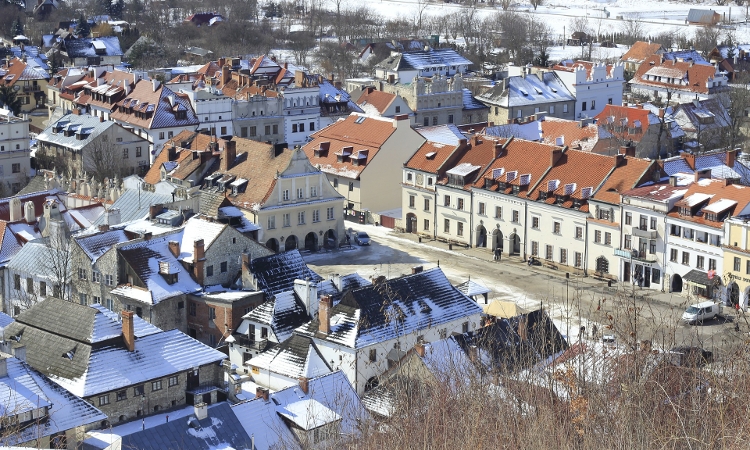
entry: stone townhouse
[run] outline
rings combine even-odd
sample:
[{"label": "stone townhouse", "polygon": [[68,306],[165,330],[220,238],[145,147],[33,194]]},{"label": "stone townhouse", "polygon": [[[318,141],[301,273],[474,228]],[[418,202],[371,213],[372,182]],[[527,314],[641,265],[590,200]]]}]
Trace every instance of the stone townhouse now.
[{"label": "stone townhouse", "polygon": [[473,198],[471,187],[478,178],[492,162],[502,146],[499,140],[475,134],[462,149],[460,154],[445,171],[443,177],[436,182],[435,195],[436,211],[435,228],[435,235],[437,239],[469,246],[478,244],[473,238],[473,231],[476,226],[472,212]]},{"label": "stone townhouse", "polygon": [[600,113],[607,104],[622,105],[624,78],[624,68],[623,64],[608,65],[579,60],[571,63],[562,63],[553,67],[553,69],[576,99],[575,119],[594,117]]},{"label": "stone townhouse", "polygon": [[511,120],[519,120],[542,113],[548,116],[564,119],[574,119],[576,100],[560,78],[555,72],[529,73],[524,67],[524,75],[507,77],[486,92],[476,97],[481,102],[489,107],[488,121],[497,124],[503,124]]},{"label": "stone townhouse", "polygon": [[44,107],[48,82],[50,78],[48,71],[37,63],[33,58],[27,59],[16,58],[3,60],[2,68],[5,73],[0,81],[0,86],[6,86],[13,89],[21,103],[21,112],[27,113],[39,107]]},{"label": "stone townhouse", "polygon": [[724,276],[727,284],[727,300],[730,305],[738,305],[746,312],[750,298],[750,245],[748,241],[748,232],[750,227],[744,217],[729,218],[724,222],[723,257],[725,264]]},{"label": "stone townhouse", "polygon": [[669,262],[665,257],[668,229],[666,223],[666,215],[683,196],[687,189],[687,184],[682,181],[678,183],[677,177],[670,177],[670,182],[644,186],[622,192],[622,198],[620,217],[621,243],[613,261],[617,263],[617,273],[621,281],[638,285],[645,289],[668,291],[670,278],[666,275]]},{"label": "stone townhouse", "polygon": [[5,330],[6,335],[14,338],[11,348],[15,355],[24,359],[29,365],[52,379],[57,384],[72,394],[89,402],[105,414],[111,424],[124,422],[187,404],[214,403],[224,399],[222,362],[225,355],[198,342],[177,330],[163,331],[139,318],[131,311],[122,311],[121,316],[98,305],[86,306],[53,298],[49,298],[21,314]]},{"label": "stone townhouse", "polygon": [[0,193],[8,195],[17,193],[27,184],[31,175],[30,159],[29,120],[14,116],[9,110],[0,109]]},{"label": "stone townhouse", "polygon": [[345,214],[348,219],[364,222],[367,218],[367,212],[378,213],[398,208],[401,204],[401,182],[403,165],[423,143],[425,139],[410,127],[409,117],[405,114],[392,119],[376,118],[358,114],[352,114],[344,120],[339,121],[312,135],[312,141],[306,144],[303,148],[312,165],[320,168],[327,176],[330,183],[346,199]]},{"label": "stone townhouse", "polygon": [[[187,320],[188,334],[196,339],[213,347],[225,340],[229,342],[231,334],[240,327],[244,316],[264,302],[264,293],[260,291],[243,291],[215,288],[199,293],[188,295],[188,313]],[[243,258],[247,258],[248,254],[242,254]]]},{"label": "stone townhouse", "polygon": [[702,100],[712,98],[728,89],[728,78],[718,67],[704,61],[700,62],[672,59],[666,59],[664,54],[656,54],[647,58],[638,68],[629,83],[633,93],[664,101],[682,103],[691,102],[695,99]]},{"label": "stone townhouse", "polygon": [[683,133],[679,127],[674,126],[671,120],[664,117],[665,109],[658,109],[655,113],[641,104],[620,106],[612,105],[606,105],[604,109],[596,118],[601,130],[599,139],[593,151],[597,153],[608,155],[616,154],[621,146],[634,146],[636,157],[656,159],[675,153],[680,146]]},{"label": "stone townhouse", "polygon": [[362,91],[356,102],[365,114],[380,117],[393,118],[397,115],[406,114],[411,117],[412,124],[415,124],[414,119],[414,112],[401,95],[378,90],[373,86],[367,86]]},{"label": "stone townhouse", "polygon": [[311,339],[326,362],[330,361],[331,370],[342,370],[359,395],[377,386],[378,377],[394,364],[398,362],[405,352],[419,342],[431,342],[453,334],[476,330],[480,325],[481,308],[472,300],[453,287],[440,269],[436,268],[422,272],[420,268],[410,275],[383,281],[384,285],[375,284],[348,291],[339,303],[334,305],[331,297],[327,296],[320,299],[318,318],[297,329],[294,333]]},{"label": "stone townhouse", "polygon": [[456,159],[460,157],[468,144],[466,137],[453,125],[443,125],[435,127],[428,127],[417,130],[427,140],[404,165],[402,184],[402,211],[405,232],[419,234],[433,239],[436,235],[436,215],[437,211],[436,194],[437,181],[445,177],[446,170],[454,165]]},{"label": "stone townhouse", "polygon": [[631,74],[635,73],[642,63],[649,57],[656,54],[660,54],[664,52],[662,48],[661,44],[642,41],[636,41],[631,47],[621,58],[620,60],[624,65],[625,70]]},{"label": "stone townhouse", "polygon": [[746,215],[750,210],[750,187],[733,184],[733,180],[697,179],[687,190],[684,195],[667,214],[666,223],[668,231],[666,252],[669,259],[666,275],[670,277],[670,292],[680,293],[690,298],[706,298],[727,301],[727,282],[724,278],[726,264],[734,264],[734,260],[725,261],[722,247],[724,235],[724,220],[734,217]]}]

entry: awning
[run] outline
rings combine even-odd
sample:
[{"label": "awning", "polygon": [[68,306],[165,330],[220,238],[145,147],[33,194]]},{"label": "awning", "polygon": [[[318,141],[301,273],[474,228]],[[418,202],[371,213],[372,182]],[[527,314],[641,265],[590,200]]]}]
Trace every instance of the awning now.
[{"label": "awning", "polygon": [[706,286],[713,286],[716,284],[720,284],[720,281],[715,274],[712,279],[709,280],[708,273],[697,270],[692,270],[683,277],[683,281],[686,281]]}]

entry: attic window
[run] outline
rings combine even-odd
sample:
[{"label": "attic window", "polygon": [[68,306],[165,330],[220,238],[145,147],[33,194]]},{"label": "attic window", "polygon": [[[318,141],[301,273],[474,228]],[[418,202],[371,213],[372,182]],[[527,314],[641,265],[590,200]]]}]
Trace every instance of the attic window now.
[{"label": "attic window", "polygon": [[75,346],[74,348],[63,354],[62,357],[71,360],[74,358],[76,350]]},{"label": "attic window", "polygon": [[436,156],[436,152],[430,152],[425,155],[426,159],[431,160]]},{"label": "attic window", "polygon": [[493,179],[491,178],[485,178],[484,181],[484,187],[485,189],[489,189],[492,187],[493,183]]},{"label": "attic window", "polygon": [[581,189],[581,198],[584,199],[588,199],[591,195],[593,188],[591,187],[586,187]]},{"label": "attic window", "polygon": [[686,216],[688,217],[692,216],[692,212],[690,208],[688,207],[680,207],[679,210],[679,214],[682,216]]},{"label": "attic window", "polygon": [[492,169],[492,178],[495,179],[496,179],[500,177],[504,174],[505,169],[503,168]]},{"label": "attic window", "polygon": [[353,122],[357,124],[361,124],[365,121],[366,117],[364,116],[360,116]]},{"label": "attic window", "polygon": [[520,91],[522,95],[527,96],[528,96],[528,95],[527,91],[523,89],[519,89],[519,91]]}]

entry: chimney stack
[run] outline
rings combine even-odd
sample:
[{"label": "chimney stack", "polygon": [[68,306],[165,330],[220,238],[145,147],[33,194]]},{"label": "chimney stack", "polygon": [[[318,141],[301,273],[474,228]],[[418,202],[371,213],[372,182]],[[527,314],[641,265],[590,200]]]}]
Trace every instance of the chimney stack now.
[{"label": "chimney stack", "polygon": [[130,352],[134,352],[135,348],[134,324],[133,319],[134,313],[131,311],[122,311],[121,315],[122,319],[122,336],[128,351]]},{"label": "chimney stack", "polygon": [[22,211],[21,200],[17,197],[10,199],[10,207],[9,216],[10,222],[14,222],[22,220]]},{"label": "chimney stack", "polygon": [[168,243],[169,249],[175,258],[179,257],[180,253],[180,246],[179,242],[172,240],[171,239]]},{"label": "chimney stack", "polygon": [[256,387],[256,398],[262,398],[266,403],[269,399],[269,390],[265,388],[261,387]]},{"label": "chimney stack", "polygon": [[198,284],[203,285],[204,281],[205,250],[204,245],[204,239],[199,239],[194,241],[193,264],[194,262],[194,278]]},{"label": "chimney stack", "polygon": [[502,153],[502,150],[503,146],[500,142],[496,142],[494,148],[494,158],[496,159],[500,157]]},{"label": "chimney stack", "polygon": [[154,219],[157,215],[161,214],[164,208],[164,204],[154,204],[156,205],[151,205],[149,208],[149,219]]},{"label": "chimney stack", "polygon": [[226,64],[224,64],[221,69],[221,87],[224,87],[225,84],[229,82],[231,78],[230,67]]},{"label": "chimney stack", "polygon": [[414,266],[413,268],[412,266],[411,273],[413,274],[417,274],[423,272],[423,266]]},{"label": "chimney stack", "polygon": [[226,172],[231,169],[236,158],[236,141],[231,140],[226,142],[224,150],[224,157],[222,163],[222,171]]},{"label": "chimney stack", "polygon": [[686,152],[682,152],[684,153],[681,153],[682,158],[683,158],[688,166],[693,170],[695,170],[696,166],[695,165],[695,155]]},{"label": "chimney stack", "polygon": [[319,334],[326,335],[330,334],[331,326],[330,322],[333,305],[333,301],[331,296],[328,295],[321,298],[319,304],[318,319],[319,317]]},{"label": "chimney stack", "polygon": [[300,377],[299,379],[299,383],[300,389],[306,394],[310,393],[309,392],[309,379],[305,377]]},{"label": "chimney stack", "polygon": [[734,167],[738,150],[739,149],[735,149],[726,152],[726,160],[725,162],[727,166],[731,168]]},{"label": "chimney stack", "polygon": [[620,149],[619,154],[631,157],[635,157],[635,148],[636,147],[631,144],[627,144],[629,145],[624,145],[620,147]]}]

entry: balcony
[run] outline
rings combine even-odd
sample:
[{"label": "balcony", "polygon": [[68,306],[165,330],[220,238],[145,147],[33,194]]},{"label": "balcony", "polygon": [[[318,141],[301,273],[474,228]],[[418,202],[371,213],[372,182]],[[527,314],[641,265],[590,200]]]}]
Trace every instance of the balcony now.
[{"label": "balcony", "polygon": [[648,230],[645,228],[639,228],[635,227],[632,229],[632,233],[634,236],[641,237],[649,239],[656,239],[657,237],[657,231],[655,230]]},{"label": "balcony", "polygon": [[247,336],[235,334],[233,336],[237,345],[251,349],[259,351],[263,351],[267,348],[269,343],[267,339],[256,340],[247,338]]},{"label": "balcony", "polygon": [[23,92],[27,92],[25,93],[32,92],[37,92],[41,90],[39,85],[30,85],[28,86],[23,86]]},{"label": "balcony", "polygon": [[613,255],[628,259],[632,258],[634,262],[635,261],[639,261],[649,263],[653,263],[658,261],[656,254],[651,254],[647,252],[643,251],[624,249],[615,249]]}]

